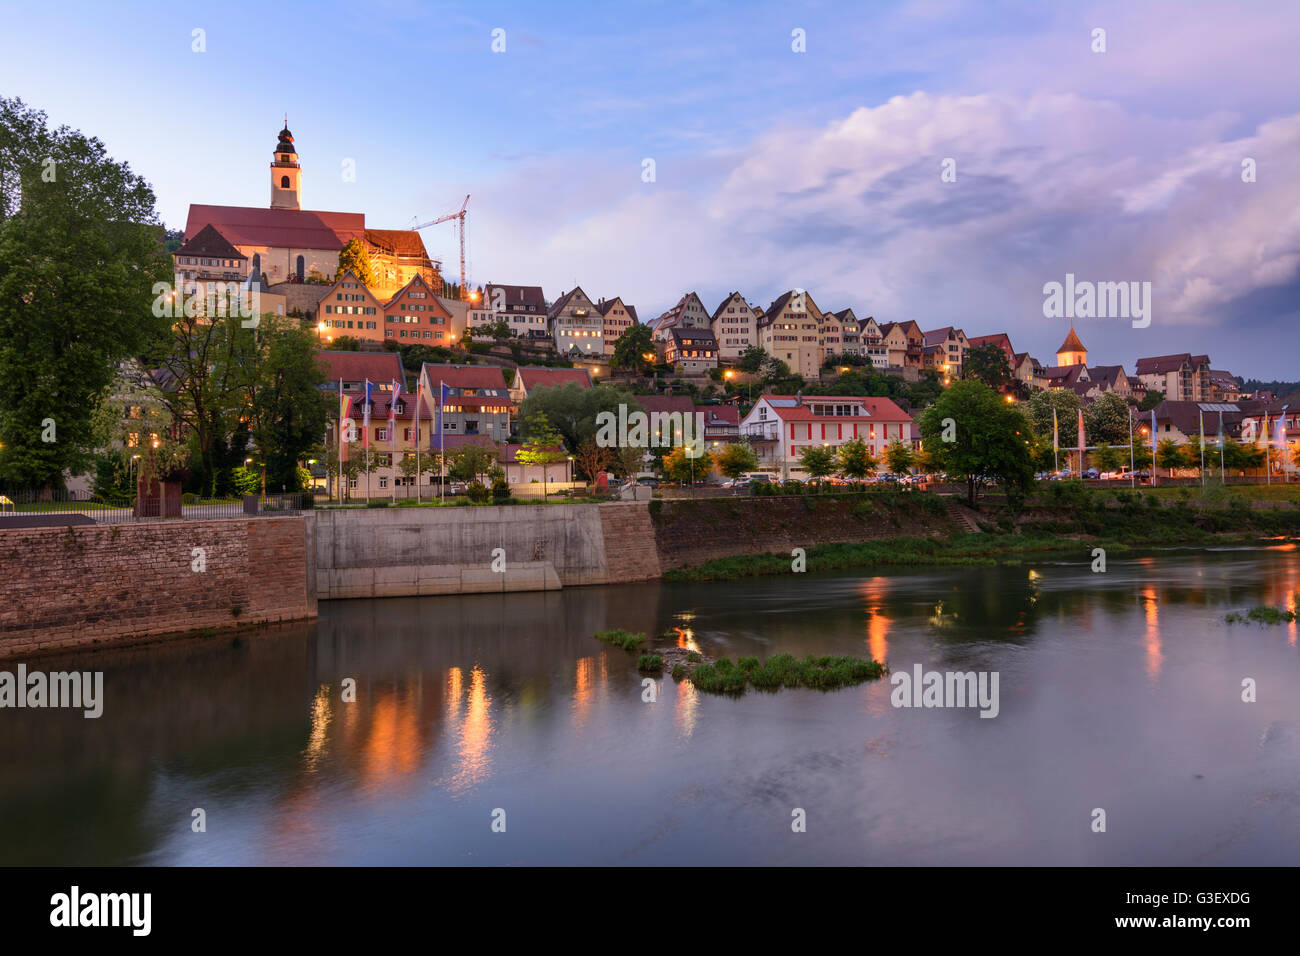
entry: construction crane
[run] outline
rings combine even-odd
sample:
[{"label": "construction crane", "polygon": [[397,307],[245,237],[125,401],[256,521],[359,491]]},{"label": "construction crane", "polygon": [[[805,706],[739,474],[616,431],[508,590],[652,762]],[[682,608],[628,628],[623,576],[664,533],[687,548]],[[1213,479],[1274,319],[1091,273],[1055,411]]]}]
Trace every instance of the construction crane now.
[{"label": "construction crane", "polygon": [[466,267],[465,242],[466,210],[470,196],[467,195],[459,211],[411,227],[412,232],[453,220],[457,220],[458,225],[460,260],[460,277],[461,299],[468,298],[468,294]]}]

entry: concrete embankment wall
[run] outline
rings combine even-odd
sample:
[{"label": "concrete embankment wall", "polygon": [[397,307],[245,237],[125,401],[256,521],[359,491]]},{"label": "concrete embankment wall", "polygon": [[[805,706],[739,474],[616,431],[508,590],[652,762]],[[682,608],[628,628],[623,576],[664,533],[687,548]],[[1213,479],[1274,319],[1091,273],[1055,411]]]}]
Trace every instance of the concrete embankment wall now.
[{"label": "concrete embankment wall", "polygon": [[312,519],[308,517],[146,522],[137,524],[20,529],[0,529],[0,659],[99,644],[125,643],[157,635],[315,617],[317,604],[312,590]]},{"label": "concrete embankment wall", "polygon": [[651,579],[661,574],[654,548],[654,535],[646,503],[616,503],[601,505],[526,505],[450,508],[408,508],[319,511],[315,516],[316,597],[323,599],[550,590],[567,587]]}]

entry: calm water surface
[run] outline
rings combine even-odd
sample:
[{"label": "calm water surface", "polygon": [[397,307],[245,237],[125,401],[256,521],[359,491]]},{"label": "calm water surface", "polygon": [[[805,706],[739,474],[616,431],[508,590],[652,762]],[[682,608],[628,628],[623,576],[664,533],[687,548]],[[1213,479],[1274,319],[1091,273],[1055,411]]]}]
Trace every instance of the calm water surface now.
[{"label": "calm water surface", "polygon": [[[319,622],[247,636],[51,659],[43,669],[104,669],[106,712],[98,721],[61,711],[0,710],[0,863],[131,864],[798,864],[1295,864],[1300,862],[1300,656],[1296,626],[1228,625],[1225,612],[1262,603],[1294,608],[1300,585],[1300,555],[1283,549],[1156,552],[1092,574],[1087,561],[1019,567],[870,570],[698,585],[652,583],[538,594],[322,603]],[[701,694],[666,677],[653,704],[644,701],[634,658],[589,637],[597,629],[621,627],[657,635],[674,625],[699,650],[718,656],[825,653],[870,655],[903,669],[998,671],[1001,714],[982,720],[975,709],[894,709],[887,680],[829,693],[803,690],[729,698]],[[341,681],[356,679],[357,703],[340,702]],[[1091,811],[1106,809],[1107,833],[1090,832]],[[791,832],[792,808],[807,812],[807,833]],[[206,810],[207,833],[191,832],[192,809]],[[1241,702],[1246,677],[1258,684],[1258,702]],[[506,813],[506,833],[490,830],[495,808]]]}]

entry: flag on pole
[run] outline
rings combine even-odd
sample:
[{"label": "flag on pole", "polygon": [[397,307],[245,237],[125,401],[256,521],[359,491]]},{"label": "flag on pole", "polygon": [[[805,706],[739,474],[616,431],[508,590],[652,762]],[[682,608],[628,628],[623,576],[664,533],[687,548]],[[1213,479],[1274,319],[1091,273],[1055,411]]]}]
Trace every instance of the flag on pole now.
[{"label": "flag on pole", "polygon": [[1216,440],[1216,444],[1219,450],[1223,451],[1224,444],[1223,413],[1220,410],[1219,417],[1218,430]]},{"label": "flag on pole", "polygon": [[1085,437],[1085,428],[1082,407],[1078,411],[1077,436],[1078,448],[1082,454],[1086,444]]},{"label": "flag on pole", "polygon": [[366,378],[363,411],[363,448],[368,449],[370,418],[370,414],[372,399],[372,384]]},{"label": "flag on pole", "polygon": [[396,408],[401,392],[401,385],[398,381],[394,380],[392,384],[392,392],[389,409],[388,421],[390,445],[395,453],[397,448],[397,425]]},{"label": "flag on pole", "polygon": [[1053,446],[1054,452],[1059,451],[1059,431],[1057,415],[1057,411],[1055,407],[1053,407]]},{"label": "flag on pole", "polygon": [[339,429],[338,429],[340,452],[340,461],[347,460],[348,456],[348,429],[351,422],[351,418],[353,401],[352,397],[344,393],[340,387]]}]

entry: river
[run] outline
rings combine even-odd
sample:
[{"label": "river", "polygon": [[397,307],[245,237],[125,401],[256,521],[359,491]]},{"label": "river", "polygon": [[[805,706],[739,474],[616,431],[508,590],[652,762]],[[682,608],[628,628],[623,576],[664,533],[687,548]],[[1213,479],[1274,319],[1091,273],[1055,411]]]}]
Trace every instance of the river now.
[{"label": "river", "polygon": [[[96,720],[68,710],[0,710],[0,864],[1002,864],[1293,865],[1300,861],[1300,656],[1296,625],[1228,624],[1225,613],[1262,603],[1294,609],[1300,586],[1300,553],[1283,544],[1275,548],[1161,551],[1110,559],[1105,573],[1093,573],[1086,551],[1078,561],[1016,566],[872,569],[704,584],[649,583],[526,594],[322,602],[318,622],[215,638],[51,658],[28,668],[103,670],[104,714]],[[998,716],[984,719],[977,708],[895,708],[888,678],[843,690],[706,695],[665,675],[649,696],[631,656],[590,637],[608,626],[661,634],[713,656],[851,654],[883,659],[895,670],[997,672]],[[1257,700],[1242,701],[1245,679],[1255,681]],[[344,679],[355,681],[355,702],[344,702]]]}]

